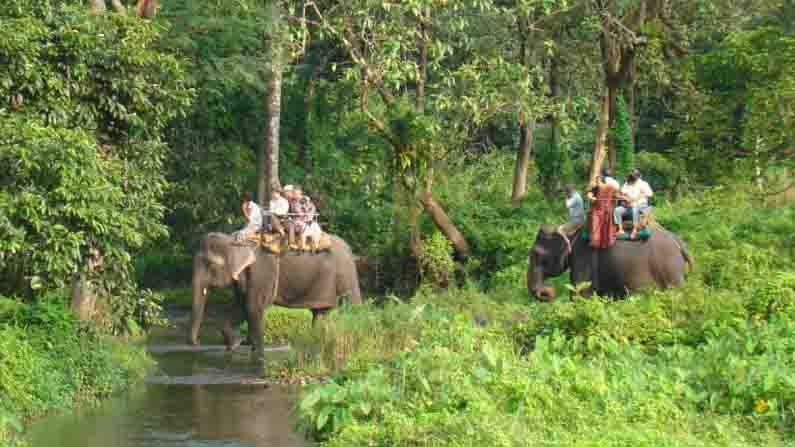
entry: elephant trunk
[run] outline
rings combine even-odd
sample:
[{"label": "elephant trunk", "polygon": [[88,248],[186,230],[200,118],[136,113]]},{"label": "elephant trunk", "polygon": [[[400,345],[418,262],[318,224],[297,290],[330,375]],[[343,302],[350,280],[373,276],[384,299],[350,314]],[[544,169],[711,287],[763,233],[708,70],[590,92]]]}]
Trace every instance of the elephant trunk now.
[{"label": "elephant trunk", "polygon": [[527,277],[527,286],[530,297],[545,301],[549,301],[555,298],[554,288],[545,284],[544,283],[544,276],[542,268],[535,263],[532,255],[531,254]]},{"label": "elephant trunk", "polygon": [[198,340],[199,330],[202,322],[204,310],[207,298],[207,293],[206,282],[202,280],[202,276],[200,272],[195,271],[193,276],[192,285],[192,301],[191,324],[190,331],[188,339],[188,343],[192,345],[198,345]]}]

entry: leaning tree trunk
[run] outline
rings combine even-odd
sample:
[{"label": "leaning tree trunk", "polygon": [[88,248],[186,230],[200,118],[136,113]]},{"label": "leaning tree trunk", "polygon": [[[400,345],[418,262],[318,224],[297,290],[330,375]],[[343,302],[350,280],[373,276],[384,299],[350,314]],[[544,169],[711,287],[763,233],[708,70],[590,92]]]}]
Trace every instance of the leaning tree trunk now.
[{"label": "leaning tree trunk", "polygon": [[452,244],[454,249],[460,258],[467,258],[470,254],[470,248],[466,240],[446,213],[440,204],[434,198],[430,186],[430,182],[428,182],[426,187],[419,197],[419,200],[425,210],[429,215],[436,226]]},{"label": "leaning tree trunk", "polygon": [[265,122],[262,143],[258,156],[257,169],[257,200],[262,205],[268,203],[271,189],[280,187],[279,176],[279,150],[280,120],[282,85],[282,36],[280,31],[281,21],[279,0],[271,0],[271,10],[274,23],[266,37],[266,46],[269,57],[269,66],[267,72],[265,100]]},{"label": "leaning tree trunk", "polygon": [[603,95],[599,123],[597,129],[591,168],[590,183],[594,184],[599,176],[606,157],[607,147],[607,137],[609,125],[610,101],[609,95],[605,92]]}]

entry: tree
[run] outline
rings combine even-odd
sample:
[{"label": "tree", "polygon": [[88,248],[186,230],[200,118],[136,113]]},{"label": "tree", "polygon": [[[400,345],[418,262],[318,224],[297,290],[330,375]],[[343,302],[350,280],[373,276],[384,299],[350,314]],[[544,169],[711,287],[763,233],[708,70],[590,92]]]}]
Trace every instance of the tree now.
[{"label": "tree", "polygon": [[263,206],[268,203],[271,189],[280,187],[279,176],[279,150],[282,88],[282,74],[284,59],[285,33],[283,27],[282,9],[281,0],[268,0],[268,22],[266,22],[265,43],[265,96],[264,100],[265,112],[265,124],[263,128],[262,142],[257,159],[257,200]]},{"label": "tree", "polygon": [[[390,173],[395,185],[393,196],[402,198],[407,216],[405,226],[411,235],[409,244],[415,254],[421,249],[417,223],[423,212],[452,243],[457,253],[464,256],[469,252],[469,245],[433,195],[434,172],[443,160],[463,150],[483,128],[499,120],[512,119],[528,123],[545,114],[548,98],[535,78],[541,67],[522,63],[516,50],[501,42],[515,42],[516,12],[491,2],[451,2],[427,0],[414,0],[397,4],[376,0],[348,0],[325,12],[318,7],[310,24],[337,41],[354,66],[343,71],[348,79],[357,84],[361,97],[361,109],[371,126],[390,146]],[[526,161],[519,159],[518,172],[525,172]]]},{"label": "tree", "polygon": [[[170,121],[183,115],[192,98],[179,60],[155,48],[159,30],[149,22],[117,14],[99,16],[88,14],[82,5],[31,9],[27,16],[2,17],[4,31],[0,47],[0,79],[0,98],[13,98],[12,108],[0,109],[0,150],[0,212],[4,236],[0,242],[0,272],[14,288],[5,293],[25,293],[31,297],[75,282],[77,294],[73,297],[78,303],[95,291],[107,293],[133,289],[129,272],[132,253],[146,243],[166,233],[161,220],[164,210],[160,200],[167,186],[161,169],[166,150],[160,134]],[[129,298],[131,293],[113,295]],[[123,42],[113,46],[106,42]]]},{"label": "tree", "polygon": [[[694,57],[690,66],[694,81],[686,92],[688,100],[681,103],[680,116],[687,116],[686,120],[678,121],[681,129],[677,136],[679,146],[693,173],[711,182],[747,169],[762,189],[763,176],[770,167],[791,168],[795,157],[795,116],[791,106],[795,101],[795,37],[782,26],[770,25],[732,32],[716,47],[708,53]],[[701,112],[693,115],[683,115],[698,100]]]}]

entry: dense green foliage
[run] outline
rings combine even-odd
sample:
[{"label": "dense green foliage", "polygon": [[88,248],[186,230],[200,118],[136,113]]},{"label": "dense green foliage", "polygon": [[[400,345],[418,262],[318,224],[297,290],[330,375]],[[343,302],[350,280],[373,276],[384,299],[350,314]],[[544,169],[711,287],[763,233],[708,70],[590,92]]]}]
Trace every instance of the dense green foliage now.
[{"label": "dense green foliage", "polygon": [[[196,240],[208,231],[231,231],[241,226],[239,196],[255,190],[256,164],[268,118],[266,103],[274,47],[284,49],[279,170],[281,184],[299,183],[317,203],[324,229],[340,235],[377,268],[370,292],[383,295],[364,306],[335,312],[324,326],[310,329],[308,311],[276,310],[265,317],[268,342],[289,342],[298,349],[273,374],[331,376],[332,383],[306,391],[298,408],[302,427],[312,438],[333,445],[752,445],[793,443],[793,330],[795,326],[793,211],[785,185],[791,185],[795,142],[795,9],[792,0],[709,1],[665,0],[382,1],[282,2],[181,0],[165,2],[153,21],[116,13],[92,14],[78,0],[11,0],[0,12],[0,296],[0,361],[0,441],[22,420],[71,403],[106,396],[140,375],[141,353],[108,343],[107,334],[133,333],[159,318],[161,295],[143,288],[187,287]],[[655,190],[656,219],[688,240],[698,266],[684,290],[646,293],[620,302],[564,300],[546,306],[528,302],[524,288],[528,251],[541,224],[563,221],[563,184],[587,185],[602,96],[618,93],[610,134],[618,175],[637,166]],[[91,286],[101,302],[95,323],[78,323],[66,314],[68,289],[76,279]],[[527,194],[517,203],[509,203],[521,123],[533,123]],[[185,305],[190,295],[183,289],[166,294],[166,303]],[[770,190],[783,208],[766,207]],[[453,229],[468,243],[464,255]],[[552,281],[563,292],[567,278]]]},{"label": "dense green foliage", "polygon": [[141,379],[151,362],[141,350],[126,343],[114,342],[104,337],[94,324],[77,322],[65,307],[61,296],[49,296],[32,305],[24,305],[0,295],[0,397],[0,445],[9,440],[12,429],[19,431],[21,422],[55,410],[67,409],[76,403],[89,404],[127,388]]},{"label": "dense green foliage", "polygon": [[631,123],[630,124],[626,103],[623,96],[617,96],[617,106],[615,120],[610,136],[615,146],[616,158],[616,175],[624,178],[635,165],[635,159],[634,154],[635,150],[633,141]]},{"label": "dense green foliage", "polygon": [[167,186],[162,171],[167,148],[162,142],[161,133],[170,120],[182,115],[192,96],[178,59],[155,48],[161,29],[151,23],[120,15],[92,16],[80,5],[42,3],[38,8],[6,8],[0,15],[3,30],[0,41],[0,97],[10,99],[7,107],[0,108],[0,222],[3,236],[0,241],[0,275],[3,279],[0,292],[34,297],[67,286],[77,272],[96,282],[104,296],[115,297],[110,306],[115,311],[109,325],[117,327],[136,313],[137,294],[130,272],[132,256],[147,243],[166,234],[161,199]]}]

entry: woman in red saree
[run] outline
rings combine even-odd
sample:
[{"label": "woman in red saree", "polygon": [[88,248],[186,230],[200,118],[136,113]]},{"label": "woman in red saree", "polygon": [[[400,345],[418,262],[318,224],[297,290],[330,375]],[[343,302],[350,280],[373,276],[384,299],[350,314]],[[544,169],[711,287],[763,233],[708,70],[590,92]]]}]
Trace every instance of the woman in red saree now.
[{"label": "woman in red saree", "polygon": [[613,212],[615,205],[615,194],[618,192],[612,182],[605,182],[603,178],[599,178],[596,185],[589,196],[592,200],[590,219],[590,244],[592,248],[599,249],[603,249],[611,247],[616,239],[616,227],[613,223]]}]

